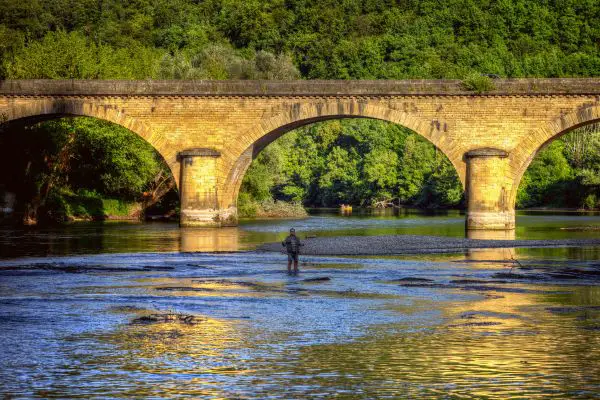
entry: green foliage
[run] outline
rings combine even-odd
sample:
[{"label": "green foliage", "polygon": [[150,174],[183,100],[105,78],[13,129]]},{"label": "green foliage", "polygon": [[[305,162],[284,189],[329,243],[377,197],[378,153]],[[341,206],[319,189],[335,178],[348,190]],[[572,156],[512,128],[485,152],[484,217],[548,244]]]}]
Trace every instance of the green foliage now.
[{"label": "green foliage", "polygon": [[295,202],[287,202],[270,199],[268,199],[261,202],[257,205],[256,217],[269,218],[300,218],[305,217],[308,215],[302,204]]},{"label": "green foliage", "polygon": [[66,125],[75,132],[75,142],[73,146],[70,176],[70,181],[77,187],[85,187],[109,196],[117,196],[131,200],[139,196],[163,167],[162,161],[152,147],[140,137],[123,128],[107,122],[88,118],[77,118],[72,120],[64,119],[45,123],[50,124]]},{"label": "green foliage", "polygon": [[306,217],[308,214],[300,202],[287,202],[274,200],[270,198],[262,201],[253,200],[249,194],[242,192],[239,197],[238,202],[238,213],[241,218],[270,218],[274,217],[281,218],[297,218]]},{"label": "green foliage", "polygon": [[89,118],[66,118],[40,123],[31,127],[11,129],[0,135],[0,181],[6,185],[7,190],[17,193],[21,209],[27,204],[36,203],[40,208],[40,217],[52,221],[63,221],[70,217],[101,218],[105,215],[131,215],[135,211],[139,214],[139,210],[131,208],[133,203],[140,203],[143,192],[151,187],[156,176],[162,173],[171,174],[161,158],[148,143],[128,130],[103,121]]},{"label": "green foliage", "polygon": [[433,145],[406,129],[390,123],[372,120],[353,119],[349,120],[337,120],[309,125],[284,136],[267,147],[252,164],[244,179],[239,201],[246,208],[253,201],[264,201],[269,197],[291,201],[298,201],[311,206],[336,206],[340,204],[370,205],[382,201],[429,207],[456,207],[462,200],[462,187],[454,168],[443,154],[436,150]]},{"label": "green foliage", "polygon": [[284,154],[279,146],[270,146],[258,155],[257,162],[252,163],[245,176],[242,186],[242,192],[248,194],[250,198],[256,201],[263,201],[272,198],[271,191],[274,186],[281,184],[282,167],[284,163]]},{"label": "green foliage", "polygon": [[94,191],[83,189],[74,192],[64,189],[58,189],[51,192],[40,213],[40,219],[44,222],[52,222],[56,223],[65,222],[75,219],[86,220],[103,220],[108,217],[115,218],[135,218],[139,217],[140,209],[140,204],[119,199],[114,199],[106,198],[102,195]]},{"label": "green foliage", "polygon": [[583,203],[583,205],[582,203],[583,208],[592,210],[600,207],[600,201],[597,195],[593,193],[588,195],[584,198]]},{"label": "green foliage", "polygon": [[54,32],[49,32],[39,41],[32,42],[15,50],[12,58],[4,63],[6,77],[17,79],[38,78],[59,79],[63,78],[76,79],[141,79],[155,76],[155,65],[162,52],[136,44],[129,48],[114,48],[102,45],[97,45],[79,32],[67,32],[61,30]]},{"label": "green foliage", "polygon": [[435,149],[427,142],[415,135],[411,135],[406,139],[401,160],[402,169],[400,172],[400,184],[398,190],[399,199],[403,203],[415,202],[422,188],[427,180],[428,175],[432,172],[433,168]]},{"label": "green foliage", "polygon": [[545,148],[540,151],[523,176],[517,197],[517,207],[533,207],[546,206],[580,208],[586,208],[590,209],[599,207],[597,200],[600,196],[600,126],[592,124],[578,129],[552,142]]},{"label": "green foliage", "polygon": [[560,206],[565,204],[566,200],[558,196],[567,181],[573,176],[573,172],[563,152],[564,148],[562,141],[554,141],[535,158],[524,177],[517,196],[517,205],[520,207],[529,207],[538,204],[545,204],[553,206]]},{"label": "green foliage", "polygon": [[[310,79],[344,79],[463,78],[469,74],[495,74],[508,77],[538,77],[597,76],[600,72],[600,32],[597,28],[600,15],[600,5],[590,0],[529,2],[522,0],[505,0],[493,2],[477,0],[378,2],[369,1],[259,0],[138,0],[131,2],[112,0],[95,1],[51,0],[3,0],[0,10],[0,57],[9,68],[3,72],[7,77],[59,76],[63,77],[146,78],[155,77],[163,56],[176,57],[180,54],[189,61],[212,45],[233,47],[243,59],[249,60],[261,50],[274,55],[289,54],[303,77]],[[48,66],[40,65],[40,46],[47,48]],[[222,74],[212,70],[205,77],[224,79]],[[480,91],[482,83],[478,77],[473,88]],[[32,66],[27,64],[27,55],[31,55]],[[64,35],[72,39],[72,45],[64,39]]]},{"label": "green foliage", "polygon": [[491,91],[495,89],[495,85],[490,77],[476,73],[470,73],[462,82],[463,86],[468,90],[473,91],[477,93],[483,93]]},{"label": "green foliage", "polygon": [[354,203],[358,201],[357,193],[359,184],[358,155],[354,151],[350,151],[338,146],[334,146],[326,156],[325,161],[327,168],[324,168],[317,182],[320,190],[321,205],[325,205],[350,202]]},{"label": "green foliage", "polygon": [[241,191],[239,195],[237,204],[238,210],[238,216],[248,218],[256,217],[258,210],[258,202],[254,200],[248,192]]},{"label": "green foliage", "polygon": [[245,58],[238,54],[232,47],[223,45],[209,45],[197,53],[188,54],[181,52],[171,55],[165,55],[160,62],[158,76],[164,79],[274,79],[282,80],[299,78],[299,74],[289,57],[285,55],[277,55],[264,51],[258,51]]},{"label": "green foliage", "polygon": [[428,178],[415,202],[417,206],[432,208],[437,208],[452,207],[460,204],[463,198],[463,189],[455,170],[454,167],[447,158],[443,157],[437,164],[434,171]]},{"label": "green foliage", "polygon": [[105,216],[118,217],[139,217],[140,209],[141,207],[139,203],[125,201],[121,199],[112,199],[102,198],[102,208]]},{"label": "green foliage", "polygon": [[364,178],[369,182],[373,183],[377,189],[391,189],[397,184],[397,177],[395,173],[399,166],[398,154],[389,149],[382,148],[377,150],[377,148],[366,154],[364,161],[363,170]]}]

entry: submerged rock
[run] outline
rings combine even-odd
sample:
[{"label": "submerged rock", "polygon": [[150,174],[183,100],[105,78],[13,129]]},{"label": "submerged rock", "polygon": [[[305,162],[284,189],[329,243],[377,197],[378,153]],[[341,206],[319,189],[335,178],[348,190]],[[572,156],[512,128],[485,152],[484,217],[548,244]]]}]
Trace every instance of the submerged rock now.
[{"label": "submerged rock", "polygon": [[272,289],[272,286],[262,283],[258,282],[246,281],[239,281],[223,279],[192,279],[192,283],[201,284],[209,284],[227,286],[235,286],[251,288],[257,290],[263,290]]},{"label": "submerged rock", "polygon": [[155,271],[168,271],[173,270],[176,268],[172,266],[144,266],[142,267],[144,270]]},{"label": "submerged rock", "polygon": [[534,279],[537,277],[531,275],[521,274],[510,272],[499,272],[494,274],[493,275],[494,278],[507,279]]},{"label": "submerged rock", "polygon": [[551,307],[547,307],[546,310],[550,312],[559,314],[568,313],[573,313],[591,311],[600,311],[600,306],[555,306]]},{"label": "submerged rock", "polygon": [[494,326],[501,325],[501,323],[499,322],[485,321],[481,322],[473,322],[460,324],[456,324],[448,325],[449,328],[462,327],[467,327]]},{"label": "submerged rock", "polygon": [[58,262],[54,263],[40,263],[4,266],[0,267],[0,271],[9,271],[13,270],[22,271],[45,271],[69,273],[78,274],[76,273],[113,272],[135,272],[175,270],[175,267],[171,266],[120,266],[85,264],[67,263]]},{"label": "submerged rock", "polygon": [[303,279],[302,282],[320,282],[329,281],[332,279],[329,277],[313,277],[315,278],[311,278]]},{"label": "submerged rock", "polygon": [[592,331],[600,331],[600,326],[589,326],[585,327],[580,328],[582,329]]},{"label": "submerged rock", "polygon": [[489,281],[477,279],[457,279],[455,280],[450,280],[451,285],[452,284],[463,285],[484,284],[489,284],[506,283],[506,281],[497,280]]},{"label": "submerged rock", "polygon": [[404,282],[434,282],[434,280],[426,278],[410,277],[403,277],[403,278],[391,280],[387,282],[393,283]]},{"label": "submerged rock", "polygon": [[139,312],[144,310],[146,309],[137,306],[129,305],[121,305],[119,306],[115,306],[110,308],[109,310],[115,312],[127,312],[131,313],[132,312]]},{"label": "submerged rock", "polygon": [[166,323],[180,323],[184,324],[193,325],[203,322],[202,318],[192,315],[179,314],[175,313],[165,313],[163,314],[153,314],[137,318],[132,321],[132,324],[143,324]]},{"label": "submerged rock", "polygon": [[207,288],[190,287],[184,286],[178,286],[176,287],[159,287],[155,288],[155,290],[164,291],[185,291],[204,292],[213,292],[214,290],[215,289]]},{"label": "submerged rock", "polygon": [[428,288],[454,288],[452,287],[454,286],[441,283],[421,282],[408,282],[404,283],[400,283],[399,286],[406,287],[412,287],[419,288],[417,287]]}]

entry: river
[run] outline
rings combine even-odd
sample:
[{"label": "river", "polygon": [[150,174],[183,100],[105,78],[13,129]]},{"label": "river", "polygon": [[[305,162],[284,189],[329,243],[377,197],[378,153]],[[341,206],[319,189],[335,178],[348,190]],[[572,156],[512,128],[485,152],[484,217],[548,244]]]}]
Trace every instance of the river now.
[{"label": "river", "polygon": [[[253,251],[258,244],[283,238],[291,225],[303,236],[402,234],[464,236],[464,217],[456,211],[430,215],[405,210],[394,214],[343,216],[321,212],[301,221],[244,221],[239,227],[216,230],[179,229],[174,224],[77,224],[51,229],[0,229],[0,393],[9,398],[75,398],[154,397],[291,399],[298,398],[585,398],[600,397],[600,279],[544,279],[557,271],[576,268],[592,272],[600,270],[600,247],[581,248],[472,250],[458,254],[385,257],[302,257],[300,276],[286,276],[283,255]],[[516,238],[600,238],[600,214],[529,213],[518,215]],[[147,324],[133,323],[140,317],[159,312],[193,314],[202,320],[200,324],[168,323]],[[523,279],[501,279],[516,269]]]}]

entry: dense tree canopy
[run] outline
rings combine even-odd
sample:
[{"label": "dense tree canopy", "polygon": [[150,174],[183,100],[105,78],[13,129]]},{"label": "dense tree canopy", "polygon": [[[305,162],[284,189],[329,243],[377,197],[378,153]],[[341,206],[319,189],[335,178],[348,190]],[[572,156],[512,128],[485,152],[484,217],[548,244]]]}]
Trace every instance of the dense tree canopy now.
[{"label": "dense tree canopy", "polygon": [[[511,77],[538,76],[586,76],[598,74],[600,67],[600,7],[595,0],[494,0],[409,0],[400,2],[389,0],[204,0],[139,0],[124,2],[115,0],[1,0],[0,5],[0,49],[6,77],[22,77],[25,70],[32,77],[57,77],[58,72],[81,77],[123,78],[156,78],[162,57],[177,56],[190,60],[209,46],[217,44],[232,47],[245,59],[258,51],[289,55],[303,77],[327,79],[462,78],[472,71],[490,73]],[[51,62],[46,68],[25,68],[24,58],[42,52]],[[53,63],[58,59],[77,64],[75,71],[62,69],[66,66]],[[72,46],[64,46],[65,35],[71,35]],[[95,59],[101,62],[97,65],[89,64]]]},{"label": "dense tree canopy", "polygon": [[273,195],[277,198],[300,202],[313,206],[329,206],[343,204],[370,206],[377,203],[388,204],[410,204],[426,207],[447,207],[459,204],[462,196],[462,187],[454,168],[446,157],[428,142],[401,126],[373,120],[357,119],[323,122],[301,128],[279,139],[263,151],[252,165],[241,187],[256,200],[263,201]]},{"label": "dense tree canopy", "polygon": [[549,143],[535,158],[523,177],[517,197],[517,207],[534,207],[545,206],[594,209],[600,207],[600,124],[590,124],[567,134],[561,138]]}]

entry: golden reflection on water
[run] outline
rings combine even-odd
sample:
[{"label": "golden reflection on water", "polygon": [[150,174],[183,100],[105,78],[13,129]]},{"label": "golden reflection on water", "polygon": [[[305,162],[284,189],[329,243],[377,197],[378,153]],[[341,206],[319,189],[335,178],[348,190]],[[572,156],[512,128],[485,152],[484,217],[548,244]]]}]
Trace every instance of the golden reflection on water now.
[{"label": "golden reflection on water", "polygon": [[[206,396],[217,399],[230,397],[220,383],[217,377],[243,375],[252,371],[246,367],[244,360],[234,354],[233,350],[248,346],[238,331],[239,322],[202,317],[203,321],[196,325],[176,323],[129,324],[114,332],[92,335],[93,339],[111,346],[112,350],[104,356],[97,355],[91,358],[81,355],[82,360],[75,360],[100,371],[117,370],[126,371],[128,375],[123,377],[122,386],[111,388],[113,394],[117,392],[121,396],[172,398],[179,396]],[[142,311],[137,316],[149,313]]]},{"label": "golden reflection on water", "polygon": [[[354,384],[361,389],[355,395],[368,398],[391,396],[414,398],[422,397],[506,399],[511,398],[545,398],[553,393],[560,393],[560,398],[579,396],[582,388],[597,388],[600,375],[600,367],[597,362],[600,356],[600,334],[583,329],[575,317],[565,318],[538,307],[540,294],[498,293],[479,301],[450,304],[442,310],[447,320],[444,324],[427,329],[415,329],[411,326],[375,327],[369,337],[350,343],[306,347],[302,349],[295,364],[294,374],[302,375],[308,370],[319,370],[320,374],[311,378],[306,385],[346,388]],[[299,383],[293,380],[289,384]]]},{"label": "golden reflection on water", "polygon": [[512,262],[516,263],[515,259],[517,258],[515,248],[489,248],[487,249],[471,249],[467,250],[465,258],[470,261],[483,261],[481,262],[489,261]]},{"label": "golden reflection on water", "polygon": [[[194,354],[206,357],[223,357],[223,350],[235,345],[235,335],[231,334],[234,328],[233,322],[213,319],[203,317],[202,323],[195,325],[175,323],[133,324],[103,337],[104,340],[114,345],[120,350],[126,351],[128,358],[126,362],[135,362],[141,371],[156,373],[172,371],[169,361],[177,361],[182,357]],[[148,359],[163,360],[165,364],[145,363]]]},{"label": "golden reflection on water", "polygon": [[210,228],[181,228],[179,247],[178,251],[185,252],[225,252],[236,251],[240,249],[240,229],[237,227],[225,227],[220,229]]},{"label": "golden reflection on water", "polygon": [[[600,388],[600,334],[591,328],[600,326],[600,309],[582,307],[600,305],[600,287],[524,285],[517,284],[494,284],[497,290],[438,289],[470,297],[441,302],[436,299],[436,290],[430,290],[431,299],[423,298],[406,303],[392,301],[405,296],[370,293],[348,293],[324,290],[318,292],[320,296],[354,301],[359,298],[390,299],[389,311],[408,317],[405,323],[370,326],[364,337],[330,344],[299,345],[283,332],[271,332],[268,327],[252,325],[252,321],[207,318],[199,325],[171,323],[137,325],[125,324],[113,332],[92,334],[93,339],[113,347],[104,354],[78,360],[93,370],[124,371],[126,382],[118,393],[125,396],[172,398],[178,396],[221,398],[244,398],[241,382],[248,382],[248,397],[306,398],[310,397],[377,398],[388,396],[392,398],[544,398],[558,392],[561,398],[583,397],[581,390]],[[172,287],[211,289],[214,296],[247,296],[260,297],[280,292],[283,285],[246,281],[209,280],[196,282],[192,279],[150,278],[137,281],[151,288]],[[427,312],[440,313],[432,324],[414,323],[409,320]],[[164,296],[203,296],[208,292],[183,291],[161,292]],[[131,319],[150,311],[130,310]],[[574,308],[563,312],[564,305]],[[270,350],[261,352],[262,345]]]},{"label": "golden reflection on water", "polygon": [[158,278],[148,278],[138,279],[135,281],[143,284],[150,293],[164,297],[229,297],[233,298],[242,297],[261,297],[280,296],[284,289],[284,284],[280,282],[272,283],[259,282],[248,280],[210,279],[203,278],[193,279],[184,279],[164,277]]},{"label": "golden reflection on water", "polygon": [[516,234],[514,229],[510,230],[480,230],[476,229],[474,230],[467,230],[467,235],[466,235],[468,239],[487,240],[515,240]]}]

